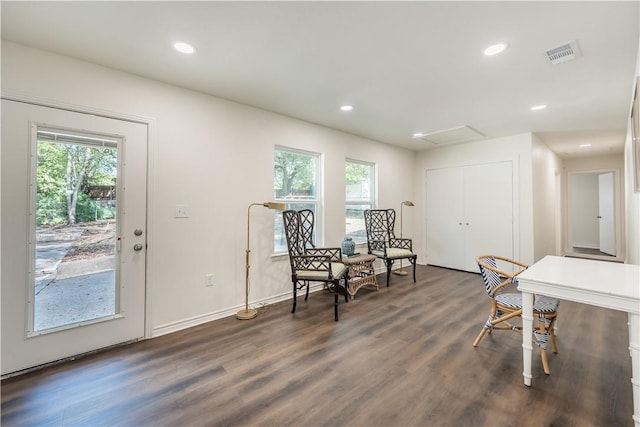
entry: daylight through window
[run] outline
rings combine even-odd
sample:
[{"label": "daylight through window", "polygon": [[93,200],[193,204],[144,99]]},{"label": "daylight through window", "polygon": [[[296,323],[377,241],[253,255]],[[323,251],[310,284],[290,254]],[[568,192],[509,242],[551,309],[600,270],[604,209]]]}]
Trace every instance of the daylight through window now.
[{"label": "daylight through window", "polygon": [[[285,203],[288,209],[311,209],[314,213],[316,226],[314,240],[318,244],[316,236],[320,235],[317,228],[321,223],[320,218],[318,194],[319,190],[319,154],[282,148],[276,148],[274,155],[274,201]],[[284,231],[281,212],[276,210],[275,215],[274,242],[274,253],[280,253],[287,251],[286,237]]]},{"label": "daylight through window", "polygon": [[374,208],[374,164],[353,160],[347,159],[345,164],[346,204],[346,226],[345,231],[347,236],[351,237],[357,243],[361,243],[366,242],[366,233],[364,221],[364,210]]}]

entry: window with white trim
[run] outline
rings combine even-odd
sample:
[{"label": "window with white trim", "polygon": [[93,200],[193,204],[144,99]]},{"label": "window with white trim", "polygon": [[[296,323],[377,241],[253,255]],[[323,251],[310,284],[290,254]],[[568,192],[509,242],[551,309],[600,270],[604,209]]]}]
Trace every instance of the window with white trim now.
[{"label": "window with white trim", "polygon": [[[314,240],[317,245],[321,245],[316,236],[321,236],[318,230],[321,223],[320,218],[321,217],[319,196],[320,180],[320,154],[280,147],[276,147],[274,154],[274,201],[285,203],[287,208],[295,210],[308,209],[313,210],[315,219]],[[274,242],[274,253],[280,253],[287,252],[287,247],[282,218],[282,214],[279,210],[275,215]]]},{"label": "window with white trim", "polygon": [[345,175],[346,215],[345,234],[353,239],[354,242],[359,243],[366,242],[366,232],[364,220],[364,210],[374,208],[375,180],[375,165],[371,163],[348,159],[345,161]]}]

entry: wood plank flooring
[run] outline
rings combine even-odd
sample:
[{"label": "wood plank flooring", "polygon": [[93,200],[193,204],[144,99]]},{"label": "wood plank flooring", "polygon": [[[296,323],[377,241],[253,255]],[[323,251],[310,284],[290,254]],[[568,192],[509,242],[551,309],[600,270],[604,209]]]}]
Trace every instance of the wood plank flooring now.
[{"label": "wood plank flooring", "polygon": [[333,297],[327,292],[313,293],[307,302],[300,298],[296,314],[290,314],[290,301],[262,308],[257,318],[246,321],[227,318],[154,339],[120,347],[1,381],[1,426],[416,426],[632,426],[631,364],[625,313],[563,301],[559,310],[558,355],[550,353],[551,376],[544,376],[538,351],[534,350],[532,388],[522,385],[521,335],[508,331],[495,331],[473,349],[472,342],[488,315],[489,303],[479,275],[434,267],[418,266],[417,285],[408,277],[392,276],[390,288],[382,286],[379,291],[363,289],[347,305],[341,298],[339,323],[333,320]]}]

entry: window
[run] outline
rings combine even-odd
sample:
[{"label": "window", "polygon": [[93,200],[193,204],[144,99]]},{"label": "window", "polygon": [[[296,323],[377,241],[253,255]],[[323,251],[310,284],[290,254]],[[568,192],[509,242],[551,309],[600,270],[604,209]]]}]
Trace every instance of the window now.
[{"label": "window", "polygon": [[[274,201],[286,203],[287,209],[309,209],[313,211],[315,218],[314,241],[319,244],[317,240],[319,223],[321,225],[318,195],[320,178],[319,173],[319,154],[276,147],[274,155]],[[288,251],[281,212],[277,211],[275,215],[274,242],[274,253],[280,253]]]},{"label": "window", "polygon": [[374,208],[374,164],[348,159],[345,164],[346,204],[346,235],[352,238],[354,242],[359,243],[366,242],[366,233],[364,221],[364,210]]}]

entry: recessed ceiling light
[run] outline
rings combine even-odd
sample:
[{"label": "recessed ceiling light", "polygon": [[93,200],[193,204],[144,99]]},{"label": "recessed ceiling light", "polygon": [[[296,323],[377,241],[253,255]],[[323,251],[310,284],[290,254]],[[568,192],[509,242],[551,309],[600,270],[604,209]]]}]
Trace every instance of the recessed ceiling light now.
[{"label": "recessed ceiling light", "polygon": [[504,51],[508,46],[506,43],[497,43],[499,44],[495,44],[488,47],[483,51],[486,56],[490,56],[498,54]]},{"label": "recessed ceiling light", "polygon": [[351,111],[353,110],[353,106],[349,105],[344,105],[339,108],[343,111]]},{"label": "recessed ceiling light", "polygon": [[540,104],[538,105],[533,106],[529,109],[532,111],[534,111],[541,110],[547,108],[547,105],[545,104]]},{"label": "recessed ceiling light", "polygon": [[580,144],[579,147],[584,148],[592,147],[591,146],[591,144],[587,144],[589,143],[585,144]]},{"label": "recessed ceiling light", "polygon": [[191,45],[185,42],[177,42],[172,46],[181,53],[190,54],[194,53],[196,49]]},{"label": "recessed ceiling light", "polygon": [[413,137],[418,138],[423,136],[426,134],[422,133],[418,132],[419,133],[415,133],[414,132]]}]

